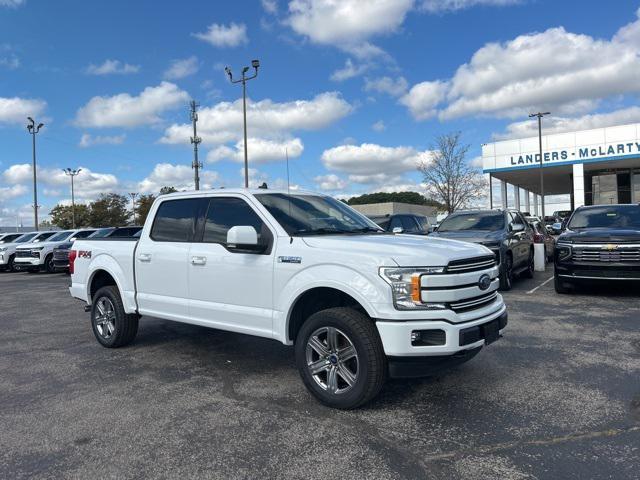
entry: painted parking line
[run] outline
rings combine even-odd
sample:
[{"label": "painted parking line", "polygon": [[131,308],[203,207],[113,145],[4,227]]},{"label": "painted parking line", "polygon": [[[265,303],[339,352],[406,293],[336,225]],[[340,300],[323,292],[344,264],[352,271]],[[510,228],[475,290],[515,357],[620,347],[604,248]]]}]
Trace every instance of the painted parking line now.
[{"label": "painted parking line", "polygon": [[551,277],[536,287],[525,293],[530,294],[535,293],[538,289],[550,282],[550,281],[554,279],[554,277]]}]

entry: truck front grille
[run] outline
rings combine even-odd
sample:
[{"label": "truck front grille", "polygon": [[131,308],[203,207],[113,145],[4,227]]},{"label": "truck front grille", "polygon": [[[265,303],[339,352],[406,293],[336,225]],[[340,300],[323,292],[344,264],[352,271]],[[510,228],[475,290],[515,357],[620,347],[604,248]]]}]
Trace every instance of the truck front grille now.
[{"label": "truck front grille", "polygon": [[53,255],[54,260],[68,260],[69,256],[69,250],[65,249],[55,249]]},{"label": "truck front grille", "polygon": [[627,263],[640,263],[640,247],[635,246],[623,248],[616,246],[616,248],[610,249],[599,247],[573,248],[572,259],[579,262]]},{"label": "truck front grille", "polygon": [[446,273],[460,273],[484,270],[494,267],[496,264],[496,260],[494,255],[489,255],[487,256],[477,257],[466,259],[451,261],[446,268]]},{"label": "truck front grille", "polygon": [[452,310],[458,313],[460,313],[480,308],[483,306],[492,302],[496,299],[498,294],[497,291],[493,291],[493,292],[476,297],[463,300],[456,302],[450,303],[449,305]]},{"label": "truck front grille", "polygon": [[40,254],[36,251],[26,250],[16,250],[15,257],[18,258],[31,258],[35,257],[38,258]]}]

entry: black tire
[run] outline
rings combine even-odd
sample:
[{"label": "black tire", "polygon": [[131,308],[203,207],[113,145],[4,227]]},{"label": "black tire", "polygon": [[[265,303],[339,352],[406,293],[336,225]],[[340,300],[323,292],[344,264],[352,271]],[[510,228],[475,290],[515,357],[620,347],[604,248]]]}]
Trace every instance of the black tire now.
[{"label": "black tire", "polygon": [[53,254],[49,254],[45,259],[44,268],[47,273],[55,273],[55,267],[53,259]]},{"label": "black tire", "polygon": [[554,285],[556,293],[561,294],[566,294],[571,293],[571,288],[569,287],[567,282],[561,280],[557,274],[554,274]]},{"label": "black tire", "polygon": [[502,291],[507,291],[512,288],[513,278],[513,260],[511,254],[506,254],[502,269],[499,276],[499,289]]},{"label": "black tire", "polygon": [[6,268],[8,272],[12,272],[16,271],[14,265],[15,254],[10,256]]},{"label": "black tire", "polygon": [[[136,314],[126,314],[124,308],[119,292],[116,286],[106,286],[99,289],[93,297],[91,312],[91,322],[93,333],[100,344],[108,348],[116,348],[124,346],[132,342],[135,338],[137,333],[139,316]],[[101,323],[104,316],[100,313],[100,308],[104,308],[107,301],[112,307],[113,315],[109,315],[109,323],[113,326],[108,328],[105,324]],[[108,330],[109,334],[105,334]]]},{"label": "black tire", "polygon": [[523,276],[530,279],[534,278],[535,267],[534,260],[534,252],[533,247],[530,251],[528,260],[527,269],[523,272]]},{"label": "black tire", "polygon": [[[354,409],[368,402],[378,394],[385,381],[387,373],[387,363],[380,337],[373,321],[365,315],[351,308],[338,307],[328,309],[315,313],[306,320],[297,336],[295,343],[295,353],[298,370],[307,389],[323,404],[333,408],[344,409]],[[327,334],[326,341],[319,340],[321,347],[326,347],[327,357],[322,357],[308,343],[312,336],[319,338],[315,333],[324,330],[334,329],[337,333],[337,347],[332,352]],[[308,363],[308,348],[310,353],[324,359],[327,368],[316,375],[311,373]],[[346,350],[345,344],[354,347],[356,356],[345,362],[339,359],[340,352]],[[338,389],[342,385],[343,391],[330,392],[329,372],[338,372],[333,374]],[[342,375],[345,367],[349,368],[353,383],[349,384]],[[315,377],[326,376],[326,386],[324,388]],[[341,349],[338,341],[341,337],[344,342]],[[355,375],[353,372],[354,364],[346,364],[355,361]]]}]

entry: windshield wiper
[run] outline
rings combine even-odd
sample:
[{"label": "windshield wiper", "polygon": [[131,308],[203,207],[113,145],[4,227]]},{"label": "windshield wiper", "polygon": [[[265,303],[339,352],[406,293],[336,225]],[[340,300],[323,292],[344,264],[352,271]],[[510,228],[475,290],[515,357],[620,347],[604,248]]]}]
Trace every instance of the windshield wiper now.
[{"label": "windshield wiper", "polygon": [[384,230],[377,228],[367,226],[367,227],[360,228],[351,230],[348,231],[351,233],[362,233],[371,232],[382,233],[386,233]]},{"label": "windshield wiper", "polygon": [[333,234],[343,234],[351,232],[348,230],[339,229],[323,227],[322,228],[310,229],[305,229],[299,230],[292,235],[297,236],[314,235]]}]

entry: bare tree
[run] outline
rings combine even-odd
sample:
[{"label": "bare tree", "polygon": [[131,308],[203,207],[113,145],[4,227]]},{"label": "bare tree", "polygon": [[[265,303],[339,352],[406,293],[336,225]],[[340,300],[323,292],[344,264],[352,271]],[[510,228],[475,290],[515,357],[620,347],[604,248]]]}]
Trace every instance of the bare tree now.
[{"label": "bare tree", "polygon": [[445,205],[447,212],[451,213],[456,210],[467,207],[475,200],[484,196],[487,188],[486,182],[481,172],[465,159],[470,145],[461,144],[460,140],[461,132],[456,132],[436,137],[436,146],[432,148],[432,156],[430,160],[424,161],[419,165],[418,170],[423,174],[423,181],[427,186],[428,195],[435,200]]}]

